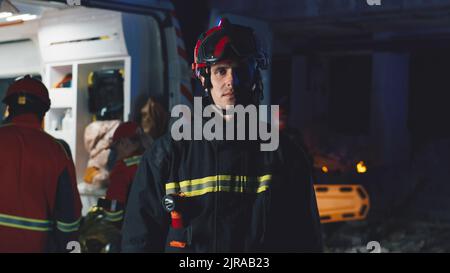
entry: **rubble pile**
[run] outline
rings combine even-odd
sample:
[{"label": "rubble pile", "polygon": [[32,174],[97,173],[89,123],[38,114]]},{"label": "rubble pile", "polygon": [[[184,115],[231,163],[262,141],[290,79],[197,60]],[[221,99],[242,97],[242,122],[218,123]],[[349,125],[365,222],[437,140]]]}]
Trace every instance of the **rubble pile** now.
[{"label": "rubble pile", "polygon": [[362,221],[332,224],[329,226],[324,226],[324,236],[325,252],[332,253],[369,253],[375,251],[367,245],[368,243],[374,241],[379,243],[381,253],[441,253],[450,252],[450,223],[446,222],[430,221],[421,221],[397,218],[393,218],[383,221]]}]

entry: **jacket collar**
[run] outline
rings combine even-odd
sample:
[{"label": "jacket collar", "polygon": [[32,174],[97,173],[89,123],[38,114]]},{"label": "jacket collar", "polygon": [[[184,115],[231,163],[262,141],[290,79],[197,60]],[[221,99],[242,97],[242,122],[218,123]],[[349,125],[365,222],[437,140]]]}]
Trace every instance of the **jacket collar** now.
[{"label": "jacket collar", "polygon": [[25,114],[22,114],[12,118],[11,123],[18,126],[26,127],[30,128],[37,129],[41,130],[41,122],[38,117],[35,114],[29,113]]}]

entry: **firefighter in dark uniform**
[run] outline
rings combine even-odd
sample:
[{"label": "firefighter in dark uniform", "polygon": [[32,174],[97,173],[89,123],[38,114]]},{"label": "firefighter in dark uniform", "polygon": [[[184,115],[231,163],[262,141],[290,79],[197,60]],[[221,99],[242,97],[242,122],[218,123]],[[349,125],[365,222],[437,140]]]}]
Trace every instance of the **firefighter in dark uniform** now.
[{"label": "firefighter in dark uniform", "polygon": [[123,217],[124,210],[131,185],[144,150],[141,140],[140,133],[140,129],[137,123],[133,122],[124,122],[118,126],[113,135],[113,148],[117,155],[117,160],[110,174],[110,184],[106,195],[107,205],[105,212],[106,214],[106,219],[111,222],[121,224]]},{"label": "firefighter in dark uniform", "polygon": [[[157,140],[144,154],[132,185],[122,230],[122,252],[322,252],[322,241],[320,224],[309,164],[303,152],[285,136],[280,135],[279,147],[274,151],[260,151],[260,140],[235,141],[231,140],[175,140],[168,134]],[[259,70],[266,64],[263,54],[259,54],[253,29],[231,23],[223,19],[219,25],[202,34],[195,47],[193,69],[205,90],[205,100],[223,110],[229,105],[258,105],[261,97],[262,85]]]},{"label": "firefighter in dark uniform", "polygon": [[74,164],[62,146],[52,137],[44,132],[41,128],[43,118],[50,106],[50,101],[48,91],[40,81],[29,76],[25,76],[16,80],[8,89],[3,102],[8,105],[9,113],[9,122],[0,128],[0,225],[0,252],[65,252],[69,241],[77,241],[77,234],[81,218],[81,204],[76,182]]}]

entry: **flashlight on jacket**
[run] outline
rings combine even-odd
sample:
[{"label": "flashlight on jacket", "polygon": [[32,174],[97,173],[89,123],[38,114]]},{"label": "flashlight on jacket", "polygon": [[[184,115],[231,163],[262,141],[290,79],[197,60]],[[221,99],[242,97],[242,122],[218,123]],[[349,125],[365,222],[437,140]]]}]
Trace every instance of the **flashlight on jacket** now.
[{"label": "flashlight on jacket", "polygon": [[184,226],[182,214],[181,215],[183,201],[181,196],[172,194],[164,196],[163,201],[163,206],[166,211],[170,213],[171,217],[171,224],[173,228],[178,229],[183,227]]}]

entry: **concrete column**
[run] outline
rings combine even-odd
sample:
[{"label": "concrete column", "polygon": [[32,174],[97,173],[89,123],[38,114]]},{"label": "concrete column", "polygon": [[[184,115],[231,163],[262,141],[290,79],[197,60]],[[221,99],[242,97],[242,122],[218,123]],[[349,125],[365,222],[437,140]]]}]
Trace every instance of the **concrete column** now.
[{"label": "concrete column", "polygon": [[409,134],[407,126],[408,112],[409,84],[409,54],[385,53],[375,53],[373,57],[373,89],[371,101],[371,135],[377,147],[378,157],[385,164],[392,164],[408,160],[410,151],[409,140]]},{"label": "concrete column", "polygon": [[307,124],[308,120],[311,120],[313,111],[312,102],[313,100],[311,92],[307,92],[307,62],[305,56],[294,56],[292,59],[292,80],[290,98],[290,108],[289,125],[294,128],[303,129]]}]

